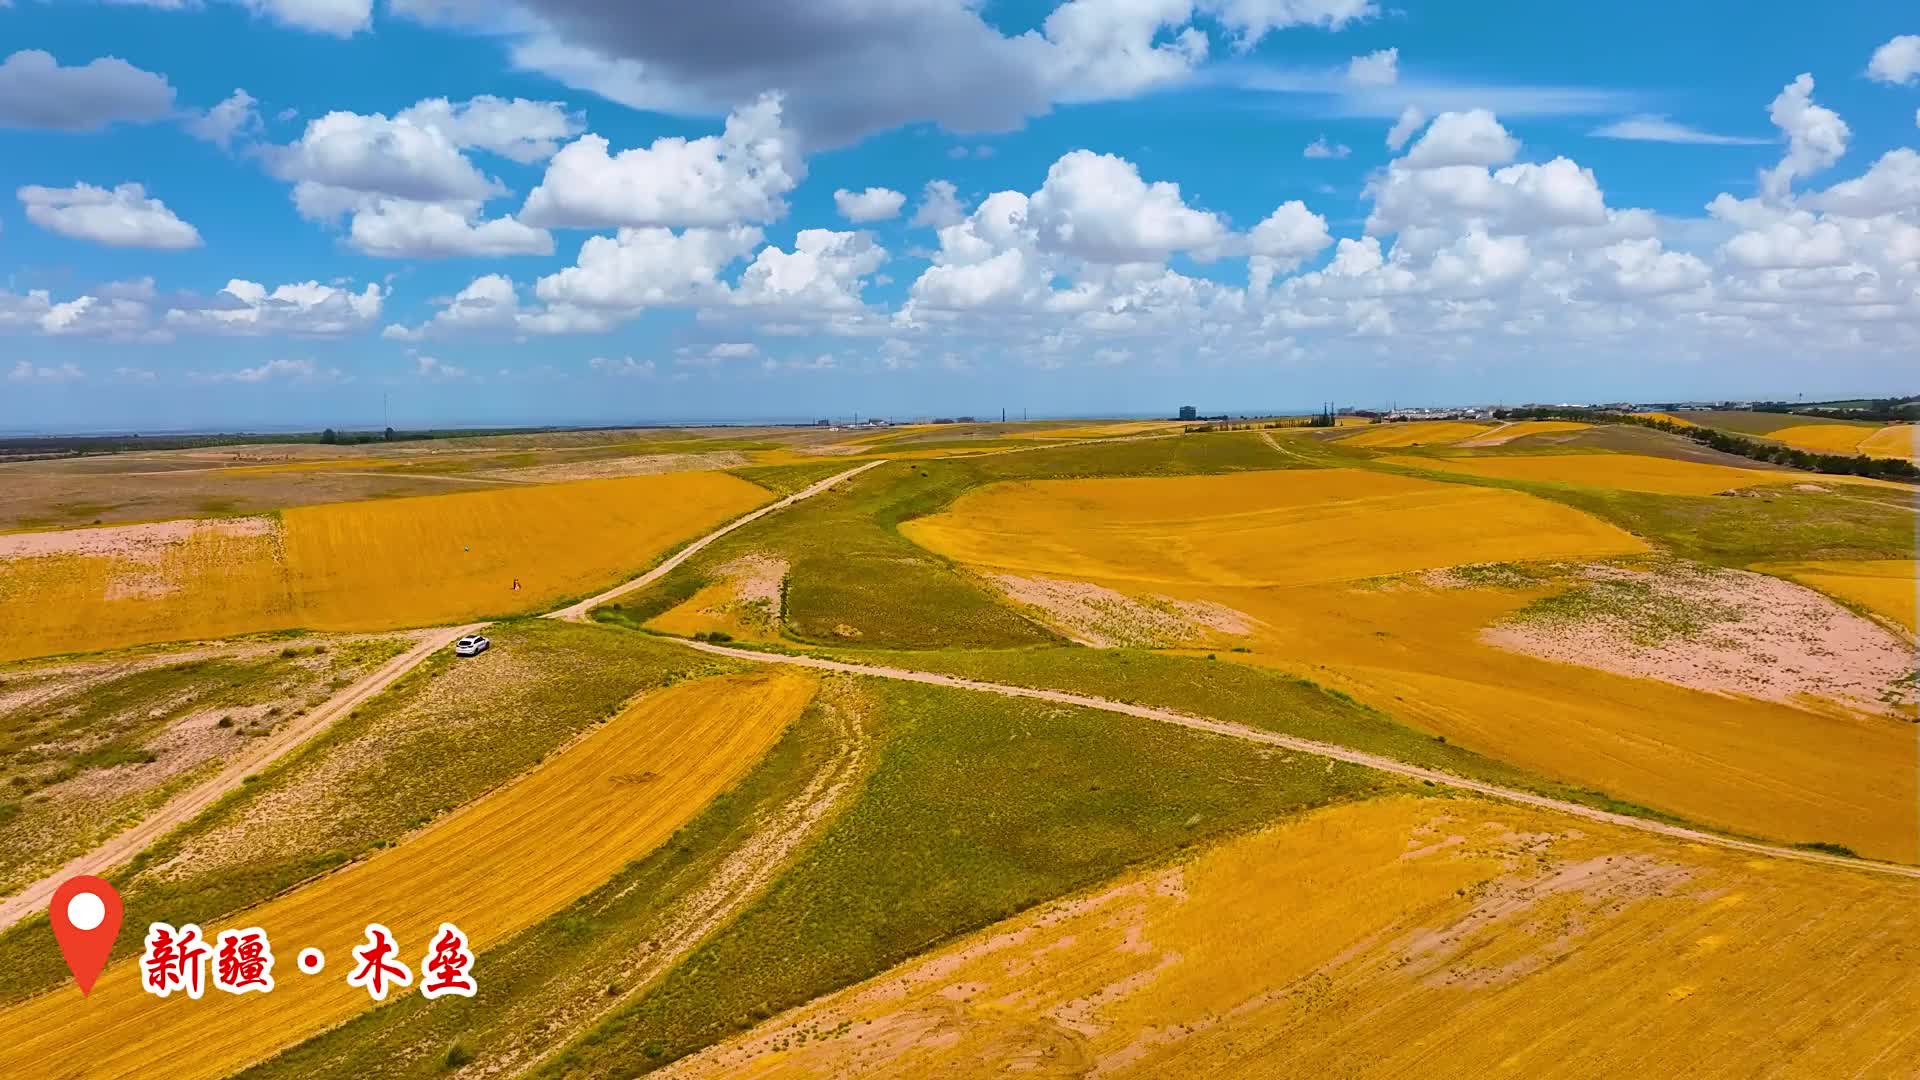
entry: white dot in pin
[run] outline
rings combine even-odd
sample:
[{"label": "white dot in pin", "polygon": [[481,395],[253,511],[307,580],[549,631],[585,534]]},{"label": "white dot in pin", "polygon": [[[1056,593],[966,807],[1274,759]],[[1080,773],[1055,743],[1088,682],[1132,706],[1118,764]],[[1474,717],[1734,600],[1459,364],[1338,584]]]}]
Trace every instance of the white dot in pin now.
[{"label": "white dot in pin", "polygon": [[93,893],[84,891],[76,894],[69,899],[66,912],[68,921],[73,927],[83,931],[90,931],[100,926],[105,918],[105,906],[100,897]]}]

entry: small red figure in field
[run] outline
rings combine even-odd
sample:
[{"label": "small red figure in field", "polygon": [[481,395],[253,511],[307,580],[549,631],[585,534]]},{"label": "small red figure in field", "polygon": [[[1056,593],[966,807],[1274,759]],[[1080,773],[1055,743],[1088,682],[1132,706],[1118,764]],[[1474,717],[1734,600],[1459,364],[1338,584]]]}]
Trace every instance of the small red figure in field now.
[{"label": "small red figure in field", "polygon": [[465,935],[453,924],[443,922],[421,963],[422,975],[421,994],[431,1000],[445,994],[455,994],[468,997],[475,996],[476,985],[470,973],[474,958]]},{"label": "small red figure in field", "polygon": [[396,958],[398,950],[391,932],[381,924],[373,923],[366,926],[368,945],[353,949],[352,954],[362,965],[348,976],[347,985],[365,988],[376,1001],[384,1000],[391,982],[409,986],[412,981],[412,971]]},{"label": "small red figure in field", "polygon": [[208,951],[198,925],[188,924],[177,929],[170,924],[155,922],[150,924],[142,958],[143,986],[149,993],[165,998],[177,989],[182,990],[192,999],[199,999],[203,995]]},{"label": "small red figure in field", "polygon": [[274,960],[266,933],[257,926],[240,930],[224,930],[217,936],[213,980],[216,988],[239,995],[250,991],[269,992],[275,987],[272,972]]}]

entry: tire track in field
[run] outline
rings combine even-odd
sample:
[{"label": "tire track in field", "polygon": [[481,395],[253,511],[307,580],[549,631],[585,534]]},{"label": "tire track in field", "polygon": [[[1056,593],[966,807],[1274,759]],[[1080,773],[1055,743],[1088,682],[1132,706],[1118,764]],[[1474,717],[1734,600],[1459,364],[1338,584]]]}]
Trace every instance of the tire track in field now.
[{"label": "tire track in field", "polygon": [[889,459],[881,458],[865,463],[816,483],[800,491],[741,516],[689,544],[647,572],[618,586],[541,616],[545,618],[573,621],[586,621],[590,610],[657,581],[698,552],[727,534],[763,517],[825,491],[841,482],[885,463]]},{"label": "tire track in field", "polygon": [[[490,624],[474,623],[458,626],[425,629],[418,645],[346,688],[318,708],[288,724],[226,764],[214,777],[177,795],[136,824],[65,864],[61,869],[0,900],[0,932],[45,906],[60,883],[77,874],[105,875],[240,786],[246,776],[258,773],[403,677],[435,652],[467,634],[477,632]],[[737,518],[698,539],[636,579],[541,617],[585,621],[588,610],[658,580],[698,551],[737,528],[824,491],[838,483],[887,461],[880,459],[852,468]]]},{"label": "tire track in field", "polygon": [[[835,717],[836,741],[833,756],[821,765],[802,791],[771,812],[763,823],[727,856],[700,887],[676,903],[666,927],[654,937],[658,947],[636,955],[614,981],[628,990],[612,998],[588,990],[571,998],[567,1006],[544,1015],[534,1037],[561,1031],[563,1037],[542,1048],[528,1042],[499,1053],[489,1053],[484,1063],[461,1069],[454,1076],[524,1075],[537,1069],[614,1011],[637,998],[767,888],[801,845],[815,836],[865,772],[867,740],[858,705],[827,702]],[[821,687],[823,696],[834,693],[831,685]]]},{"label": "tire track in field", "polygon": [[1920,880],[1920,867],[1842,857],[1814,851],[1740,839],[1626,815],[1472,779],[1341,746],[1175,711],[1068,692],[986,682],[957,676],[893,667],[857,664],[814,657],[763,652],[674,638],[675,642],[688,648],[744,661],[792,665],[840,673],[885,678],[1042,701],[1121,714],[1325,758],[1440,786],[1664,837],[1752,854]]}]

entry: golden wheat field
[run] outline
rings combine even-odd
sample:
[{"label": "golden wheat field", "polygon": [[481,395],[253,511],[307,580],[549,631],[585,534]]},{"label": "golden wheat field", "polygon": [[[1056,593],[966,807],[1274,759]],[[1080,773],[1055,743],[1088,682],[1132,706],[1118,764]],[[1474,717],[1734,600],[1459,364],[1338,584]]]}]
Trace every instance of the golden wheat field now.
[{"label": "golden wheat field", "polygon": [[1859,452],[1876,457],[1906,458],[1920,461],[1920,424],[1903,424],[1886,427],[1862,441],[1858,447]]},{"label": "golden wheat field", "polygon": [[1249,653],[1220,653],[1221,659],[1274,668],[1344,691],[1406,723],[1533,772],[1731,831],[1792,842],[1837,842],[1873,858],[1920,861],[1913,809],[1920,800],[1920,750],[1910,721],[1811,702],[1736,696],[1530,656],[1488,643],[1482,633],[1559,588],[1469,588],[1401,579],[1380,587],[1332,585],[1285,589],[1179,589],[1181,596],[1227,604],[1259,620]]},{"label": "golden wheat field", "polygon": [[665,1073],[680,1078],[1088,1076],[1357,1077],[1910,1076],[1920,1032],[1920,882],[1754,858],[1479,800],[1399,797],[1326,809],[1017,917],[849,989],[778,1017]]},{"label": "golden wheat field", "polygon": [[1818,453],[1891,457],[1911,457],[1913,452],[1913,425],[1899,425],[1875,427],[1849,423],[1794,425],[1771,432],[1765,437],[1794,447]]},{"label": "golden wheat field", "polygon": [[277,517],[73,530],[55,534],[0,534],[0,660],[295,627],[328,630],[370,630],[465,621],[477,617],[541,610],[639,571],[674,545],[768,500],[770,494],[756,485],[722,473],[674,473],[289,509]]},{"label": "golden wheat field", "polygon": [[1221,658],[1283,670],[1344,691],[1403,722],[1534,772],[1734,831],[1798,842],[1838,842],[1875,857],[1915,860],[1916,745],[1910,723],[1829,703],[1739,696],[1530,656],[1491,644],[1482,633],[1566,585],[1500,588],[1427,581],[1418,572],[1470,563],[1588,559],[1645,552],[1642,541],[1572,509],[1504,490],[1471,488],[1363,471],[1303,471],[1168,479],[1053,481],[1001,484],[969,492],[942,514],[902,524],[903,533],[935,551],[979,569],[1084,581],[1139,598],[1163,594],[1239,612],[1251,626],[1246,652],[1221,653]]},{"label": "golden wheat field", "polygon": [[1458,446],[1493,446],[1502,445],[1519,439],[1538,435],[1563,434],[1590,429],[1592,424],[1570,421],[1543,421],[1533,420],[1509,423],[1489,430],[1486,434],[1457,442]]},{"label": "golden wheat field", "polygon": [[1909,633],[1918,632],[1916,608],[1920,605],[1920,564],[1913,560],[1837,560],[1833,561],[1762,564],[1753,569],[1788,578],[1842,599],[1850,601],[1905,626]]},{"label": "golden wheat field", "polygon": [[1601,557],[1646,551],[1644,542],[1589,515],[1520,493],[1432,482],[1361,470],[1327,469],[1180,478],[1057,480],[997,484],[965,493],[944,513],[903,523],[900,530],[921,545],[959,561],[997,569],[1136,583],[1224,585],[1258,587],[1354,579],[1475,562]]},{"label": "golden wheat field", "polygon": [[1890,481],[1808,474],[1800,471],[1743,468],[1633,454],[1595,453],[1438,458],[1391,456],[1381,459],[1390,464],[1488,478],[1564,484],[1664,494],[1704,495],[1746,487],[1800,483],[1896,486],[1911,490],[1911,485],[1893,485]]},{"label": "golden wheat field", "polygon": [[[366,992],[343,981],[368,921],[389,927],[415,975],[428,938],[443,920],[460,926],[477,954],[559,909],[665,840],[750,768],[814,695],[816,681],[788,671],[699,679],[650,695],[519,781],[469,805],[411,840],[228,920],[234,926],[259,926],[267,932],[277,957],[275,994],[236,996],[209,991],[201,1001],[162,1000],[140,991],[138,964],[124,956],[104,972],[91,1000],[70,985],[0,1013],[0,1077],[95,1078],[148,1075],[159,1060],[173,1078],[224,1076],[374,1006]],[[299,949],[319,948],[328,960],[324,974],[306,977],[293,964]]]},{"label": "golden wheat field", "polygon": [[1339,440],[1345,446],[1372,448],[1392,448],[1432,444],[1448,444],[1482,435],[1494,429],[1492,424],[1457,421],[1422,421],[1372,425],[1353,434],[1341,436]]}]

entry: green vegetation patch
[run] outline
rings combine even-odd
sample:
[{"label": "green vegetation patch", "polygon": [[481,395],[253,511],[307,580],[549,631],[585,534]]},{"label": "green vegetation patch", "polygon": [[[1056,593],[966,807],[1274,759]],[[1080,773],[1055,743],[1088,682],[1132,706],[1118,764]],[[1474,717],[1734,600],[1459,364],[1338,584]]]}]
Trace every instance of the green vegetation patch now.
[{"label": "green vegetation patch", "polygon": [[745,466],[724,471],[783,496],[794,494],[818,482],[857,466],[860,462],[829,458],[822,461],[779,465]]},{"label": "green vegetation patch", "polygon": [[1510,622],[1572,628],[1599,621],[1619,630],[1638,646],[1654,647],[1677,641],[1696,640],[1712,626],[1742,618],[1742,609],[1713,600],[1705,591],[1688,587],[1687,579],[1715,573],[1711,569],[1670,567],[1644,573],[1600,566],[1590,572],[1576,586],[1535,601],[1511,615]]},{"label": "green vegetation patch", "polygon": [[870,681],[867,690],[879,704],[879,756],[867,787],[761,899],[652,988],[554,1061],[541,1075],[625,1077],[648,1071],[820,995],[854,983],[960,935],[1197,842],[1315,806],[1400,787],[1366,770],[1114,714],[910,683]]},{"label": "green vegetation patch", "polygon": [[1161,708],[1342,746],[1465,777],[1641,817],[1677,822],[1681,819],[1598,792],[1551,781],[1404,724],[1342,692],[1268,668],[1198,656],[1120,649],[1095,649],[1065,646],[1039,649],[896,654],[841,652],[838,657],[849,662],[910,667],[988,682],[1067,691],[1132,704]]},{"label": "green vegetation patch", "polygon": [[[739,665],[667,643],[587,625],[529,618],[490,628],[494,647],[480,658],[455,660],[445,649],[375,698],[109,876],[125,900],[124,926],[132,929],[156,920],[214,925],[225,915],[366,855],[522,774],[581,731],[614,715],[636,694],[686,678],[740,669]],[[23,921],[0,935],[0,1005],[54,985],[69,977],[57,951],[47,948],[43,916]],[[271,797],[274,813],[256,810]]]}]

